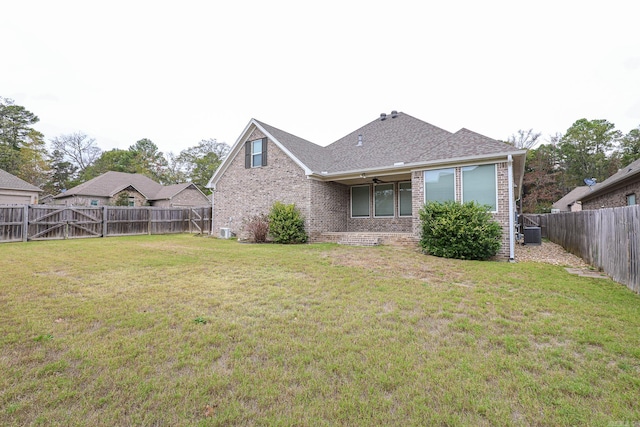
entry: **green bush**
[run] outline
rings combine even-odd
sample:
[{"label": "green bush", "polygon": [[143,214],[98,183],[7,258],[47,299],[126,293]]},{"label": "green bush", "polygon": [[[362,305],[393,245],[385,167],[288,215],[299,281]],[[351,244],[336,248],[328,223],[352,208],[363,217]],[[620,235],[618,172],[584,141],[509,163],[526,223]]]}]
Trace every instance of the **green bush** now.
[{"label": "green bush", "polygon": [[501,246],[502,227],[493,219],[488,206],[483,206],[473,201],[462,204],[451,201],[442,203],[436,202],[429,202],[419,211],[422,230],[420,244],[424,251],[432,255],[441,257],[462,259],[485,260],[496,255]]},{"label": "green bush", "polygon": [[269,224],[269,233],[274,242],[286,244],[293,243],[305,243],[308,238],[304,228],[304,219],[299,211],[294,204],[287,205],[277,201],[272,207],[268,216]]}]

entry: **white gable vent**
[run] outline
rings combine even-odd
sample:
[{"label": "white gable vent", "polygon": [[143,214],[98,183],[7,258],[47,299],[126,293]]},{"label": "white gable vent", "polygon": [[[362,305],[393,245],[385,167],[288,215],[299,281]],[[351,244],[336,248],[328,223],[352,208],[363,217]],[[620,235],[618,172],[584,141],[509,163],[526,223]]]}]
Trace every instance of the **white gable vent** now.
[{"label": "white gable vent", "polygon": [[220,238],[227,239],[231,238],[231,229],[229,228],[220,228]]}]

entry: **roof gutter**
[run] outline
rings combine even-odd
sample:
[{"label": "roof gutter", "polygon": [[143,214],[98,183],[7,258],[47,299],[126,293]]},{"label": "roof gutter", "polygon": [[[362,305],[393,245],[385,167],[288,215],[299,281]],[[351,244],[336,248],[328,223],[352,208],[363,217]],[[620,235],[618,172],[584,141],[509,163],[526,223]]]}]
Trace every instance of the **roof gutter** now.
[{"label": "roof gutter", "polygon": [[477,163],[478,161],[501,160],[505,158],[512,159],[512,155],[526,155],[526,150],[519,150],[521,151],[506,153],[495,153],[478,156],[467,156],[433,161],[423,162],[404,163],[401,165],[393,165],[384,167],[356,169],[346,171],[327,173],[329,172],[315,172],[307,173],[307,176],[325,179],[337,179],[341,178],[346,179],[358,177],[363,173],[367,174],[376,173],[389,173],[389,174],[409,172],[416,170],[438,166],[448,165],[453,163],[457,164],[464,163]]}]

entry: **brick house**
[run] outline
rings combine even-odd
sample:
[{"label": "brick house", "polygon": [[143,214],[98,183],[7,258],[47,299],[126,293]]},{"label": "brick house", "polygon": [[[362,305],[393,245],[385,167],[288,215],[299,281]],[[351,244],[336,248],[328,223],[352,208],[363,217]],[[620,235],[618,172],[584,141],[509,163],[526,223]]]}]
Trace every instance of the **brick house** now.
[{"label": "brick house", "polygon": [[637,199],[640,195],[640,159],[633,162],[604,181],[593,186],[591,191],[581,197],[582,210],[590,210],[605,208],[619,207],[639,204]]},{"label": "brick house", "polygon": [[164,186],[143,175],[120,172],[110,171],[53,197],[54,204],[78,206],[91,206],[114,205],[119,201],[126,200],[129,206],[181,207],[188,206],[207,206],[210,202],[209,198],[192,183],[184,183]]},{"label": "brick house", "polygon": [[574,212],[581,211],[582,207],[580,199],[590,191],[590,187],[586,186],[578,186],[572,190],[560,199],[554,203],[552,205],[551,213],[566,212]]},{"label": "brick house", "polygon": [[305,217],[305,226],[311,241],[345,241],[351,236],[362,239],[373,238],[382,243],[390,239],[418,240],[420,231],[419,210],[427,200],[473,200],[490,205],[495,219],[502,225],[504,232],[500,258],[513,258],[514,201],[521,189],[526,151],[465,129],[451,133],[401,112],[394,111],[389,115],[385,114],[325,147],[320,146],[254,119],[249,122],[206,187],[212,189],[213,220],[212,233],[217,236],[223,228],[242,236],[242,221],[249,216],[268,212],[274,202],[295,203]]},{"label": "brick house", "polygon": [[37,204],[39,195],[42,191],[41,189],[21,179],[10,173],[0,169],[0,204]]}]

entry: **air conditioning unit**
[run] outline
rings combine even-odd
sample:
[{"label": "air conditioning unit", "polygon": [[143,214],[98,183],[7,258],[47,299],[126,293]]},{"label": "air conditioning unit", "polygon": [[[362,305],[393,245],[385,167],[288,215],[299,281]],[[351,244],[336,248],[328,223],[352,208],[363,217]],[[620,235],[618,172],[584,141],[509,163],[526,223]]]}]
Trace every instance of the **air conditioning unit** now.
[{"label": "air conditioning unit", "polygon": [[229,228],[220,228],[220,238],[227,239],[231,238],[231,229]]}]

